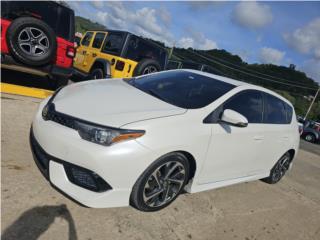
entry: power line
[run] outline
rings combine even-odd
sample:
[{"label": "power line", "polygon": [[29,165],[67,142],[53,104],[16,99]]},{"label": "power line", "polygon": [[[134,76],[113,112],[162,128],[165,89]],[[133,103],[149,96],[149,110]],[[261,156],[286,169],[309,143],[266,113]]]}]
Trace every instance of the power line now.
[{"label": "power line", "polygon": [[[250,69],[248,69],[246,68],[245,70],[249,72],[255,73],[258,74],[269,77],[279,80],[283,81],[284,80],[290,83],[293,83],[293,81],[290,81],[290,80],[277,77],[267,74],[263,73]],[[206,53],[201,53],[201,54],[206,56],[210,58],[212,58],[218,61],[223,62],[228,64],[239,68],[243,69],[245,68],[244,67],[227,61],[223,59],[220,59],[214,56],[210,56]]]},{"label": "power line", "polygon": [[204,59],[205,59],[208,61],[213,62],[220,65],[233,70],[236,71],[240,72],[247,75],[262,79],[266,81],[272,82],[284,85],[300,88],[312,90],[318,90],[317,88],[313,88],[302,86],[295,84],[288,83],[284,82],[280,82],[275,80],[270,79],[255,75],[251,73],[246,72],[242,70],[234,68],[224,64],[212,59],[210,59],[207,57],[195,52],[191,52],[190,50],[185,50],[191,53],[193,53]]}]

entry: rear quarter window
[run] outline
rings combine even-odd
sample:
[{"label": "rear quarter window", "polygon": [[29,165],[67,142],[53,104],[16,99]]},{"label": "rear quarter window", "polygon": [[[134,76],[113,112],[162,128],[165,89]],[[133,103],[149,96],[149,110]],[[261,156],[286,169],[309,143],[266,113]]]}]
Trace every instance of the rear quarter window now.
[{"label": "rear quarter window", "polygon": [[285,104],[286,114],[286,123],[289,124],[292,122],[293,110],[293,109],[289,104],[285,103],[283,104]]}]

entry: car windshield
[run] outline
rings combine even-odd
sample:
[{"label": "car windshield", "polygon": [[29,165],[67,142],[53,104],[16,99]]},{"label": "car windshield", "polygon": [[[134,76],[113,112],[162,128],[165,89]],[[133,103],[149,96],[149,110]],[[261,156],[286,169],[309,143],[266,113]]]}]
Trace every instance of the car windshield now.
[{"label": "car windshield", "polygon": [[187,109],[195,109],[204,107],[211,103],[235,87],[236,86],[210,77],[186,71],[169,71],[167,72],[161,72],[156,74],[146,75],[138,78],[134,78],[126,81],[131,85],[145,92],[166,102],[179,107]]}]

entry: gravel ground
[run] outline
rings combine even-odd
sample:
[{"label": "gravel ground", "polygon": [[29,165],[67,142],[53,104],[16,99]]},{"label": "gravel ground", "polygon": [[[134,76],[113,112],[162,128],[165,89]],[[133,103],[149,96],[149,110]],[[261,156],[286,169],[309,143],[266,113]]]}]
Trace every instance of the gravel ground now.
[{"label": "gravel ground", "polygon": [[106,239],[170,239],[241,239],[245,240],[262,239],[299,239],[303,240],[312,239],[316,240],[320,239],[320,155],[302,150],[299,153],[293,168],[281,182],[275,185],[268,185],[260,181],[251,182],[195,194],[186,194],[181,196],[169,207],[159,212],[153,213],[143,213],[129,207],[108,209],[96,209],[84,208],[70,201],[50,187],[34,164],[28,144],[28,135],[31,122],[37,108],[39,100],[35,99],[2,94],[1,137],[2,148],[1,155],[1,173],[2,177],[1,192],[1,211],[2,239],[26,240],[41,239],[83,239],[87,240]]}]

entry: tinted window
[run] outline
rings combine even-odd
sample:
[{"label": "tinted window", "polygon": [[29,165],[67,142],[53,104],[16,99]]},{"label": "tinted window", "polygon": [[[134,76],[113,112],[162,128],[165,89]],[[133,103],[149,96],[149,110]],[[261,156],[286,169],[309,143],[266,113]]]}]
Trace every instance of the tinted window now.
[{"label": "tinted window", "polygon": [[101,46],[103,42],[105,35],[105,33],[96,33],[92,46],[94,48],[100,49]]},{"label": "tinted window", "polygon": [[286,115],[286,111],[285,106],[283,101],[276,97],[265,93],[264,96],[264,105],[264,123],[275,124],[283,124],[287,123]]},{"label": "tinted window", "polygon": [[129,80],[128,83],[151,95],[171,104],[183,108],[190,109],[201,108],[211,103],[235,87],[234,85],[224,82],[205,76],[185,71],[171,71],[167,72],[162,72],[155,74],[147,75],[134,79]]},{"label": "tinted window", "polygon": [[171,59],[171,61],[169,60],[166,66],[167,71],[168,70],[172,69],[176,69],[180,68],[180,62],[176,61],[172,61]]},{"label": "tinted window", "polygon": [[87,32],[83,38],[81,42],[81,45],[85,46],[89,46],[91,40],[93,35],[93,32]]},{"label": "tinted window", "polygon": [[187,69],[191,69],[200,70],[201,67],[202,66],[196,63],[190,62],[182,62],[182,64],[181,68]]},{"label": "tinted window", "polygon": [[283,104],[285,104],[286,112],[286,123],[290,124],[292,120],[293,110],[291,106],[286,103]]},{"label": "tinted window", "polygon": [[102,51],[108,53],[110,53],[116,55],[120,55],[122,51],[125,35],[124,33],[116,32],[108,32],[104,46]]},{"label": "tinted window", "polygon": [[261,123],[262,121],[262,116],[263,108],[262,97],[261,92],[253,90],[247,90],[242,92],[241,92],[234,96],[224,104],[223,109],[230,109],[235,111],[241,114],[247,118],[249,123]]},{"label": "tinted window", "polygon": [[163,68],[166,60],[166,54],[165,50],[148,41],[138,37],[131,35],[128,43],[128,47],[126,53],[126,57],[130,59],[138,62],[143,59],[146,58],[150,58],[159,61]]},{"label": "tinted window", "polygon": [[50,26],[58,36],[63,38],[69,41],[73,41],[75,32],[74,31],[74,12],[70,9],[54,2],[48,1],[1,1],[1,18],[10,19],[14,19],[18,17],[24,16],[28,16],[32,15],[39,18]]}]

